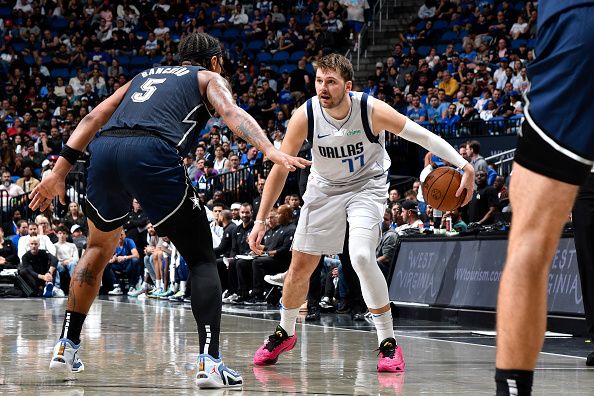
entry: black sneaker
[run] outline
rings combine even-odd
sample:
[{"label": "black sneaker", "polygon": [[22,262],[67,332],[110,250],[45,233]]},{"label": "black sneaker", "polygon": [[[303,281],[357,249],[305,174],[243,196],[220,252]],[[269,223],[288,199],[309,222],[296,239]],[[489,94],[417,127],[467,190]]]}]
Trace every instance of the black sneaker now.
[{"label": "black sneaker", "polygon": [[312,321],[319,321],[321,317],[320,309],[316,307],[312,308],[310,308],[308,309],[308,313],[305,318],[305,321],[311,322]]},{"label": "black sneaker", "polygon": [[589,366],[594,366],[594,352],[592,352],[587,356],[586,365]]},{"label": "black sneaker", "polygon": [[244,303],[246,305],[266,305],[266,301],[263,295],[257,294],[258,295],[253,295],[248,298]]}]

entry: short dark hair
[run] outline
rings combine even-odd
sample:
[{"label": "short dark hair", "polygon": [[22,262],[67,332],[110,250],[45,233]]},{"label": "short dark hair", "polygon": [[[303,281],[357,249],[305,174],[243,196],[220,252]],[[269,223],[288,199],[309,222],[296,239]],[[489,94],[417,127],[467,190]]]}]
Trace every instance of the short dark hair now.
[{"label": "short dark hair", "polygon": [[344,55],[333,53],[328,55],[324,56],[317,61],[317,68],[323,70],[329,70],[338,71],[342,78],[346,81],[353,81],[354,77],[354,72],[352,64]]},{"label": "short dark hair", "polygon": [[480,142],[476,140],[473,140],[469,142],[468,146],[472,149],[473,153],[480,154]]},{"label": "short dark hair", "polygon": [[227,209],[226,205],[224,203],[220,202],[214,202],[212,205],[213,209],[215,207],[222,207],[223,209]]},{"label": "short dark hair", "polygon": [[57,232],[66,232],[64,233],[69,234],[69,232],[68,228],[62,225],[58,227],[57,228]]}]

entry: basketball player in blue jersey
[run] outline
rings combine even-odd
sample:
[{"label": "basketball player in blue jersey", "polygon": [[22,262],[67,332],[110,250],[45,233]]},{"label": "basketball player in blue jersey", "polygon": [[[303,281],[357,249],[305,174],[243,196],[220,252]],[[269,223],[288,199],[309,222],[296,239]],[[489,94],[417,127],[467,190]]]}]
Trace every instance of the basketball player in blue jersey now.
[{"label": "basketball player in blue jersey", "polygon": [[[465,171],[457,195],[466,193],[463,205],[471,199],[474,180],[474,169],[446,141],[410,120],[385,103],[365,94],[352,91],[353,69],[350,61],[340,54],[330,54],[318,60],[315,83],[317,96],[309,100],[295,112],[291,119],[281,148],[284,152],[295,155],[306,139],[312,143],[312,164],[300,217],[292,246],[292,261],[284,283],[280,323],[264,345],[257,350],[253,360],[256,365],[275,364],[280,353],[293,349],[296,341],[295,324],[299,309],[306,297],[310,277],[322,254],[333,255],[342,252],[347,219],[349,226],[349,251],[352,264],[360,280],[363,296],[375,323],[380,351],[377,367],[378,372],[403,372],[405,364],[401,349],[395,340],[386,281],[375,259],[375,249],[379,242],[388,189],[387,179],[390,161],[384,147],[385,130],[418,144]],[[275,164],[266,182],[255,226],[250,236],[250,247],[257,253],[262,252],[261,240],[265,232],[264,219],[281,192],[288,172]]]},{"label": "basketball player in blue jersey", "polygon": [[510,188],[510,201],[513,208],[513,219],[509,239],[507,257],[500,284],[497,308],[497,348],[495,377],[498,396],[516,395],[521,396],[530,395],[536,361],[543,344],[547,314],[547,293],[549,269],[558,244],[562,228],[572,207],[579,186],[585,182],[592,169],[594,158],[594,130],[592,119],[594,112],[594,102],[591,97],[594,90],[594,75],[591,70],[594,59],[594,0],[567,0],[563,1],[543,0],[538,2],[538,21],[534,61],[527,66],[531,84],[524,110],[525,119],[515,155]]},{"label": "basketball player in blue jersey", "polygon": [[[194,33],[183,39],[179,46],[180,67],[156,67],[143,71],[101,103],[81,121],[68,141],[51,173],[31,193],[31,208],[45,210],[56,195],[64,202],[65,177],[88,144],[91,157],[88,173],[87,214],[89,221],[88,248],[74,271],[61,337],[55,346],[49,369],[79,372],[85,368],[79,356],[81,327],[99,288],[103,271],[114,251],[123,225],[127,218],[132,197],[139,201],[160,236],[168,236],[188,263],[192,285],[191,305],[198,328],[200,351],[196,381],[199,387],[230,387],[243,385],[242,377],[224,365],[219,354],[219,340],[221,313],[221,289],[208,221],[194,189],[186,175],[181,156],[191,151],[199,133],[216,109],[231,130],[264,152],[269,159],[288,171],[306,166],[310,162],[290,156],[275,149],[255,120],[235,104],[227,83],[220,75],[222,71],[222,56],[219,42],[208,34]],[[92,140],[101,127],[98,137]]]}]

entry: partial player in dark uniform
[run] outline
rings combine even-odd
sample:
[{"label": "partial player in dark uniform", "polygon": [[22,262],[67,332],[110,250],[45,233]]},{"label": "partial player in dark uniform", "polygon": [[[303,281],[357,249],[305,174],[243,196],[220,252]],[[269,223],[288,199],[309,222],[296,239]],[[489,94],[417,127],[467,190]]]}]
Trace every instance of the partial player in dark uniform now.
[{"label": "partial player in dark uniform", "polygon": [[586,181],[594,162],[594,128],[592,122],[594,107],[591,94],[594,89],[594,80],[591,66],[594,61],[594,25],[591,20],[594,15],[594,0],[568,0],[562,1],[544,0],[538,2],[538,28],[535,49],[536,59],[527,66],[531,84],[524,113],[526,118],[516,152],[510,188],[510,201],[513,208],[513,219],[509,240],[507,258],[499,290],[497,313],[497,332],[496,383],[498,396],[517,395],[530,395],[535,364],[543,343],[546,325],[548,273],[566,217],[571,210],[579,186]]},{"label": "partial player in dark uniform", "polygon": [[89,225],[89,238],[86,252],[79,262],[72,280],[62,333],[54,351],[50,369],[65,369],[75,373],[85,369],[78,355],[81,327],[100,286],[101,275],[116,246],[122,226],[127,219],[132,198],[136,198],[160,235],[169,237],[189,265],[192,288],[192,308],[198,327],[201,354],[198,359],[197,384],[201,387],[218,387],[241,386],[243,381],[240,375],[224,366],[219,354],[219,339],[221,312],[221,288],[212,246],[211,234],[205,212],[185,172],[181,156],[191,150],[199,132],[216,110],[231,130],[257,147],[272,161],[290,170],[307,165],[308,161],[290,156],[276,150],[253,118],[235,104],[226,80],[220,76],[223,61],[219,42],[207,34],[195,33],[186,37],[179,45],[181,65],[174,67],[156,67],[143,71],[100,104],[82,120],[68,141],[51,173],[31,193],[31,208],[45,210],[57,194],[64,202],[64,180],[73,164],[96,134],[102,128],[89,147],[91,158],[88,173],[87,206]]}]

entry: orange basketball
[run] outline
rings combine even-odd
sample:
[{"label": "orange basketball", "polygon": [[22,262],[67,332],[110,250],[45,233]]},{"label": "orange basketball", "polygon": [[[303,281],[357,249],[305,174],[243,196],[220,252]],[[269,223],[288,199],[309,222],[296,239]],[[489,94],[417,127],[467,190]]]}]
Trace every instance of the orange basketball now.
[{"label": "orange basketball", "polygon": [[432,171],[426,178],[422,185],[422,191],[425,202],[434,208],[443,211],[449,211],[460,207],[464,200],[466,195],[466,190],[458,198],[455,194],[461,183],[461,174],[453,168],[449,167],[439,167]]}]

